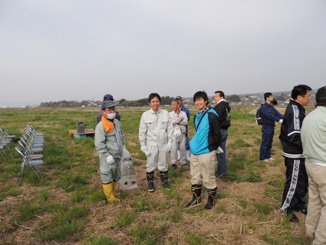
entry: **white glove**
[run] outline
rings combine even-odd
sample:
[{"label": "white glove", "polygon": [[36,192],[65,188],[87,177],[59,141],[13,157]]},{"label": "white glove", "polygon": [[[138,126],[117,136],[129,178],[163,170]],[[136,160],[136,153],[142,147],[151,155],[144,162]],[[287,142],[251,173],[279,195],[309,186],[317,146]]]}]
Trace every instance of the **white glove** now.
[{"label": "white glove", "polygon": [[168,153],[171,149],[172,148],[172,144],[171,143],[167,143],[166,146],[166,150]]},{"label": "white glove", "polygon": [[280,119],[279,122],[282,123],[283,121],[283,119]]},{"label": "white glove", "polygon": [[115,162],[114,158],[110,155],[106,158],[108,164],[113,164]]},{"label": "white glove", "polygon": [[141,146],[141,150],[146,156],[150,155],[150,151],[149,153],[147,146]]},{"label": "white glove", "polygon": [[217,155],[218,154],[224,153],[223,149],[219,146],[216,151]]}]

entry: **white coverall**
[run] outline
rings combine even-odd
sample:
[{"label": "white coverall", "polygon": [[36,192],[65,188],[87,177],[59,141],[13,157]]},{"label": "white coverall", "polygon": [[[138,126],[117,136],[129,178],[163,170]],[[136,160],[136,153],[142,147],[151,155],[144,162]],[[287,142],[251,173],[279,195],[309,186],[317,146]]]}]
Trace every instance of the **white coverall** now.
[{"label": "white coverall", "polygon": [[139,127],[139,139],[141,146],[146,146],[150,154],[147,157],[146,172],[153,172],[157,166],[159,171],[164,172],[168,171],[168,167],[167,160],[168,152],[166,148],[167,143],[171,144],[172,128],[172,124],[169,119],[169,115],[168,111],[159,109],[159,111],[155,112],[151,109],[142,114]]},{"label": "white coverall", "polygon": [[175,164],[177,160],[177,154],[178,146],[179,144],[180,156],[180,164],[186,164],[186,126],[188,123],[188,118],[185,112],[180,110],[179,114],[172,110],[169,114],[170,119],[173,126],[172,140],[171,155],[171,164]]}]

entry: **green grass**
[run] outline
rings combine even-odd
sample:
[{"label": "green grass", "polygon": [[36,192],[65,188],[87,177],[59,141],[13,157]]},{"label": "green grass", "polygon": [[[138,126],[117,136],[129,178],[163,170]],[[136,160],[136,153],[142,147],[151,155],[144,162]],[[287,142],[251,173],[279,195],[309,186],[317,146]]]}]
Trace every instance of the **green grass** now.
[{"label": "green grass", "polygon": [[[35,129],[44,133],[45,141],[43,164],[40,168],[43,181],[39,180],[30,168],[26,167],[22,185],[19,185],[19,179],[21,158],[14,149],[15,144],[6,152],[8,156],[0,155],[0,214],[2,218],[0,224],[0,239],[3,244],[17,244],[24,240],[28,244],[155,244],[177,244],[181,241],[185,244],[243,244],[243,236],[255,237],[261,244],[309,244],[304,234],[304,221],[293,225],[285,217],[280,219],[277,211],[281,202],[284,183],[284,167],[281,151],[281,146],[277,138],[279,130],[277,125],[273,145],[276,161],[272,164],[264,164],[259,161],[258,156],[261,139],[261,128],[255,125],[254,114],[249,114],[255,107],[247,106],[232,106],[232,125],[229,130],[229,136],[227,148],[228,170],[227,179],[217,179],[218,189],[216,204],[212,210],[203,209],[207,199],[207,191],[203,187],[203,204],[187,209],[183,206],[192,198],[189,167],[180,167],[175,171],[169,170],[169,182],[172,190],[167,191],[161,187],[158,171],[155,171],[155,193],[147,193],[145,171],[146,157],[140,150],[138,135],[139,122],[142,112],[149,108],[117,108],[122,116],[122,124],[126,139],[126,145],[131,154],[137,174],[138,189],[119,191],[120,203],[108,205],[105,201],[98,171],[98,158],[95,154],[93,138],[79,140],[68,137],[68,130],[76,128],[76,122],[85,122],[87,128],[94,128],[98,110],[92,110],[80,108],[54,109],[0,109],[1,126],[19,138],[29,125],[33,125]],[[246,233],[241,235],[232,229],[238,227],[240,219]],[[193,119],[189,122],[190,139],[194,134]],[[266,223],[266,229],[258,229],[258,222]],[[192,119],[196,111],[195,107],[190,107]]]}]

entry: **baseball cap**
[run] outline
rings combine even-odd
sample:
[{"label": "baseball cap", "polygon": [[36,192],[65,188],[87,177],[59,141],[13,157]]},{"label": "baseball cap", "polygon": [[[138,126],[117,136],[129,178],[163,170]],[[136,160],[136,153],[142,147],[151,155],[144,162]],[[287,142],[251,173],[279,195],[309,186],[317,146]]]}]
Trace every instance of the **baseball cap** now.
[{"label": "baseball cap", "polygon": [[316,101],[318,106],[326,106],[326,86],[319,88],[316,94]]},{"label": "baseball cap", "polygon": [[103,96],[103,100],[114,100],[113,96],[111,94],[107,94]]},{"label": "baseball cap", "polygon": [[117,106],[116,105],[116,103],[114,101],[110,100],[106,101],[105,100],[102,104],[101,109],[104,110],[105,108],[109,108]]},{"label": "baseball cap", "polygon": [[180,96],[178,96],[174,99],[179,100],[183,101],[182,100],[182,97]]}]

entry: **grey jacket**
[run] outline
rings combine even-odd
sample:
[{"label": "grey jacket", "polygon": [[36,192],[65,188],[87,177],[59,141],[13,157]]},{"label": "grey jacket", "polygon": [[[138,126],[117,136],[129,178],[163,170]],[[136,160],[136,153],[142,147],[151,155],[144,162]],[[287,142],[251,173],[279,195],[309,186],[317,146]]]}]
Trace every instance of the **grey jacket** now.
[{"label": "grey jacket", "polygon": [[125,140],[120,121],[119,122],[116,118],[114,121],[114,129],[113,131],[109,133],[105,132],[104,128],[101,121],[98,123],[95,129],[95,146],[101,160],[101,155],[105,159],[110,155],[115,158],[121,158],[123,153],[123,148],[125,144]]}]

